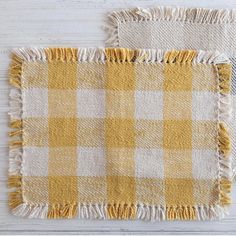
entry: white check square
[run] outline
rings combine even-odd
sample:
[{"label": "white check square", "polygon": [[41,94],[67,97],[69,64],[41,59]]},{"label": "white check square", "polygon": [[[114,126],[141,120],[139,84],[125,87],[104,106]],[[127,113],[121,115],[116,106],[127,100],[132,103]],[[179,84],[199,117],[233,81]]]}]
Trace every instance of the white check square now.
[{"label": "white check square", "polygon": [[164,170],[163,155],[163,151],[160,149],[151,149],[139,148],[135,150],[135,167],[136,177],[143,178],[164,178]]},{"label": "white check square", "polygon": [[48,148],[36,147],[24,147],[23,164],[24,162],[23,168],[22,166],[23,176],[48,176],[48,166],[49,153]]},{"label": "white check square", "polygon": [[77,116],[81,118],[104,118],[105,114],[105,91],[102,89],[81,89],[77,90]]},{"label": "white check square", "polygon": [[31,88],[27,89],[23,89],[22,92],[22,97],[24,106],[23,107],[23,118],[38,117],[47,117],[48,115],[48,89],[38,88]]},{"label": "white check square", "polygon": [[78,176],[105,176],[106,172],[105,170],[106,168],[106,164],[105,153],[103,148],[91,148],[79,147],[77,151],[78,159],[78,163],[77,172]]},{"label": "white check square", "polygon": [[192,119],[195,120],[203,120],[201,121],[208,120],[216,120],[217,116],[217,112],[216,114],[217,108],[217,93],[202,91],[193,91],[192,98]]},{"label": "white check square", "polygon": [[160,91],[136,91],[135,94],[135,105],[136,103],[135,110],[135,115],[136,119],[140,119],[157,120],[163,120],[163,115],[161,111],[163,110],[163,93]]}]

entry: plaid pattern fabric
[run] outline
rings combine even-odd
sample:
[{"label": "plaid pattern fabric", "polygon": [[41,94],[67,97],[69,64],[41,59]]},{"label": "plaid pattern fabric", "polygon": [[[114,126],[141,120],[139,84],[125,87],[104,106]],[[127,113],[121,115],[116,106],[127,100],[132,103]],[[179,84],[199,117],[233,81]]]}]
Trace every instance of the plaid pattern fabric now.
[{"label": "plaid pattern fabric", "polygon": [[[11,113],[12,125],[11,137],[20,136],[20,140],[14,139],[11,144],[10,157],[10,170],[9,185],[18,189],[10,193],[9,201],[14,214],[31,217],[48,218],[69,218],[77,216],[81,218],[126,219],[156,219],[160,220],[185,219],[210,219],[220,216],[229,202],[228,189],[231,183],[224,175],[223,166],[226,162],[229,149],[229,139],[221,113],[228,112],[225,104],[220,104],[222,97],[229,93],[230,79],[230,64],[222,55],[212,53],[191,51],[176,51],[164,52],[155,50],[101,49],[45,48],[47,49],[20,49],[15,52],[10,73],[11,83],[18,88],[11,93],[13,101]],[[20,98],[21,108],[17,102]],[[18,167],[16,161],[21,162]]]}]

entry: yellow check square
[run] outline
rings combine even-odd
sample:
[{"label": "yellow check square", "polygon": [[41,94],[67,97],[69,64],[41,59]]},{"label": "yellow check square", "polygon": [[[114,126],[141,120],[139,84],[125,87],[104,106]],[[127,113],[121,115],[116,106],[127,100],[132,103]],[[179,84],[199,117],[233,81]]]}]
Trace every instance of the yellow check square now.
[{"label": "yellow check square", "polygon": [[107,118],[105,121],[105,128],[106,146],[109,148],[134,148],[135,146],[135,137],[134,120],[129,119],[111,118]]},{"label": "yellow check square", "polygon": [[66,147],[74,146],[74,148],[77,144],[77,134],[73,131],[77,130],[77,119],[73,118],[49,118],[48,123],[49,121],[49,146],[52,147]]}]

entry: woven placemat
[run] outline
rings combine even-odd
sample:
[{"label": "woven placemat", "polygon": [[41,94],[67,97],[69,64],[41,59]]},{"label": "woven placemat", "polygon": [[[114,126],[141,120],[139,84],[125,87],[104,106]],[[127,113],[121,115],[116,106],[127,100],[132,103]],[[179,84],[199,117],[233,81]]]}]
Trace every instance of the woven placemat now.
[{"label": "woven placemat", "polygon": [[229,104],[224,102],[229,98],[231,68],[229,61],[224,55],[215,52],[193,51],[166,51],[156,50],[52,48],[22,48],[14,51],[10,71],[10,82],[13,86],[10,95],[11,105],[10,114],[11,118],[9,186],[12,190],[9,194],[9,204],[14,215],[42,218],[121,219],[170,220],[205,220],[223,217],[227,206],[230,202],[230,161],[229,157],[230,143],[226,120],[229,114]]}]

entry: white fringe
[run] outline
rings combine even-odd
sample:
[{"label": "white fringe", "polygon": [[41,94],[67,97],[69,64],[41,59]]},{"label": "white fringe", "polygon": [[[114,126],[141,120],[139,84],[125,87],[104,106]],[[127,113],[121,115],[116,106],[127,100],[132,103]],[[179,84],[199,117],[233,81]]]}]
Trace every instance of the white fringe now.
[{"label": "white fringe", "polygon": [[228,57],[223,53],[218,52],[220,51],[207,51],[199,50],[196,52],[198,52],[197,56],[194,60],[194,63],[197,64],[203,63],[208,64],[217,64],[226,63],[230,63],[230,61]]},{"label": "white fringe", "polygon": [[107,204],[86,204],[80,203],[78,206],[78,218],[81,219],[106,219],[108,218],[107,211]]},{"label": "white fringe", "polygon": [[137,208],[137,216],[136,214],[137,219],[148,221],[161,221],[166,220],[166,213],[165,206],[157,205],[151,205],[139,204]]},{"label": "white fringe", "polygon": [[9,98],[10,96],[10,108],[8,113],[10,116],[10,117],[12,120],[21,119],[22,115],[22,98],[20,89],[14,88],[13,87],[10,91]]},{"label": "white fringe", "polygon": [[219,176],[220,174],[220,179],[225,178],[229,180],[232,180],[233,178],[233,173],[231,163],[231,159],[230,157],[226,158],[221,155],[218,154],[218,159],[220,171]]},{"label": "white fringe", "polygon": [[36,218],[45,219],[47,218],[48,210],[48,204],[40,204],[34,205],[26,203],[22,203],[24,204],[21,204],[12,210],[12,213],[17,216],[25,217],[30,218]]},{"label": "white fringe", "polygon": [[102,48],[79,48],[78,51],[78,61],[81,62],[105,62],[106,57],[105,54],[105,50]]},{"label": "white fringe", "polygon": [[[164,62],[165,53],[171,50],[147,49],[136,49],[135,52],[135,56],[131,62],[136,63],[160,63]],[[206,51],[198,50],[196,56],[191,63],[196,64],[211,64],[230,63],[228,57],[224,54],[217,51]],[[78,62],[89,62],[106,63],[107,59],[105,48],[78,48]],[[47,55],[45,52],[45,48],[37,48],[31,47],[33,48],[24,48],[14,49],[13,52],[18,56],[25,61],[29,62],[40,61],[48,61]],[[20,93],[13,92],[12,97],[17,96],[20,98]],[[117,48],[116,51],[121,50]],[[125,49],[128,50],[130,49]],[[177,50],[180,51],[182,50]],[[18,107],[20,106],[15,106]]]},{"label": "white fringe", "polygon": [[46,55],[43,48],[32,47],[30,48],[21,48],[13,49],[13,53],[14,53],[19,57],[25,61],[29,61],[29,62],[41,60],[42,61],[46,61]]},{"label": "white fringe", "polygon": [[236,22],[236,10],[222,9],[216,9],[194,8],[167,7],[159,6],[161,7],[157,7],[148,9],[139,8],[122,10],[120,11],[115,11],[108,15],[108,19],[106,24],[104,27],[108,34],[108,38],[106,41],[106,46],[115,47],[119,47],[119,24],[129,22],[154,21],[163,21],[161,20],[170,21],[175,21],[192,23],[211,24],[232,23]]},{"label": "white fringe", "polygon": [[[166,207],[159,205],[150,205],[138,204],[135,219],[139,220],[150,221],[160,221],[167,220],[166,211]],[[107,212],[107,204],[88,204],[78,203],[78,213],[77,217],[80,219],[98,219],[100,220],[109,219]],[[32,205],[27,203],[23,203],[15,208],[12,212],[14,215],[29,218],[37,218],[44,219],[48,218],[48,212],[49,208],[48,204],[38,204]],[[220,219],[228,215],[228,210],[218,205],[204,206],[206,205],[198,205],[194,206],[196,213],[196,220],[200,221],[205,220],[215,220]]]},{"label": "white fringe", "polygon": [[219,117],[219,121],[222,122],[227,123],[231,120],[232,116],[232,110],[231,99],[231,95],[229,94],[220,94],[219,103],[220,110]]},{"label": "white fringe", "polygon": [[9,175],[22,175],[22,148],[17,148],[13,149],[10,149],[9,152]]}]

